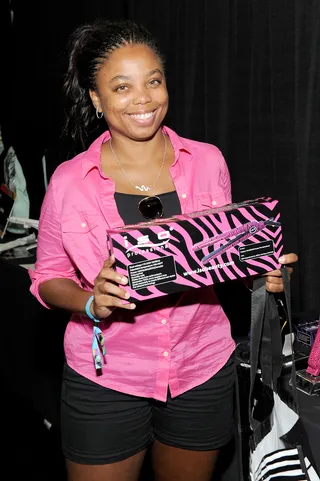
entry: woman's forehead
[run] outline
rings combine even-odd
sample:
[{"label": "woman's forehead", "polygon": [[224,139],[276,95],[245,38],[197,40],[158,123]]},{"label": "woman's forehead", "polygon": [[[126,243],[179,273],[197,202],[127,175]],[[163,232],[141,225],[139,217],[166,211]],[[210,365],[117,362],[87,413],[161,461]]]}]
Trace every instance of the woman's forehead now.
[{"label": "woman's forehead", "polygon": [[145,45],[141,45],[129,44],[116,49],[111,53],[101,69],[102,73],[107,76],[111,80],[120,80],[120,77],[129,77],[137,75],[146,75],[146,76],[158,73],[163,74],[163,68],[160,60],[154,51],[149,47]]}]

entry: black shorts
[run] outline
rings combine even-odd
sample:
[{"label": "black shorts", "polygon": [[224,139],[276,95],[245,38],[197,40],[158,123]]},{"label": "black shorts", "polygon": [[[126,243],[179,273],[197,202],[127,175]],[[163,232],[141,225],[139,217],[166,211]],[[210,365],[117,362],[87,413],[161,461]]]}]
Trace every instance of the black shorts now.
[{"label": "black shorts", "polygon": [[208,381],[172,399],[169,392],[167,402],[156,401],[152,399],[127,395],[101,386],[81,376],[65,364],[62,391],[61,412],[62,430],[62,447],[64,455],[68,460],[82,464],[107,464],[123,460],[147,448],[155,439],[167,445],[190,450],[203,451],[219,449],[232,439],[234,430],[233,419],[233,406],[235,370],[232,356],[224,367]]}]

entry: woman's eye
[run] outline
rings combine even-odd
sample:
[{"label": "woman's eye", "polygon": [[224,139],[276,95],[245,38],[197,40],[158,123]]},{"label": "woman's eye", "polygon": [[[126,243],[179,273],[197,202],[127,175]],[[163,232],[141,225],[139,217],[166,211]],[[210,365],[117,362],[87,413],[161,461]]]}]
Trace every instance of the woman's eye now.
[{"label": "woman's eye", "polygon": [[127,90],[128,88],[128,87],[124,85],[121,85],[117,87],[116,90],[118,92],[122,92]]},{"label": "woman's eye", "polygon": [[156,87],[158,86],[162,83],[161,80],[157,79],[153,79],[148,83],[152,86],[150,87]]}]

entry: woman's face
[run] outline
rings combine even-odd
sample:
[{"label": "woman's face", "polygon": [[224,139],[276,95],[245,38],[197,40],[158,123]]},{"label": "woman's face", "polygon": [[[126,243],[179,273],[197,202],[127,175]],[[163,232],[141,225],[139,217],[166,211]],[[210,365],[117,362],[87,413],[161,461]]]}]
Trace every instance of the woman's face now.
[{"label": "woman's face", "polygon": [[129,45],[118,48],[112,53],[97,74],[97,91],[90,91],[91,98],[95,107],[102,110],[109,127],[113,134],[117,133],[135,140],[142,140],[150,138],[157,132],[162,123],[168,108],[168,95],[163,68],[160,61],[151,48],[141,44],[136,45]]}]

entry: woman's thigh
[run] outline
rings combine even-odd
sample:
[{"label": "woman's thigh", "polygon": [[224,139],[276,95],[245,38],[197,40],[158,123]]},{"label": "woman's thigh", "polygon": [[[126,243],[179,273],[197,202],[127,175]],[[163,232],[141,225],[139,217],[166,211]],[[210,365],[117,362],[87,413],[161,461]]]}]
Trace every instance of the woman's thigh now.
[{"label": "woman's thigh", "polygon": [[199,451],[204,450],[213,450],[221,448],[231,440],[234,432],[234,402],[235,368],[233,355],[219,372],[206,382],[174,398],[169,395],[166,403],[152,402],[152,417],[155,439],[165,444],[184,449]]},{"label": "woman's thigh", "polygon": [[168,397],[167,403],[153,403],[153,411],[152,415],[155,439],[155,443],[153,447],[153,464],[156,477],[156,481],[169,481],[173,479],[177,481],[211,481],[219,450],[231,440],[234,434],[234,393],[235,371],[233,357],[231,357],[224,367],[215,375],[206,382],[175,398]]},{"label": "woman's thigh", "polygon": [[137,455],[145,450],[153,439],[153,434],[151,422],[151,409],[149,400],[117,392],[103,387],[81,376],[65,364],[62,388],[61,405],[61,420],[62,448],[65,458],[72,463],[87,465],[105,465],[122,461]]}]

